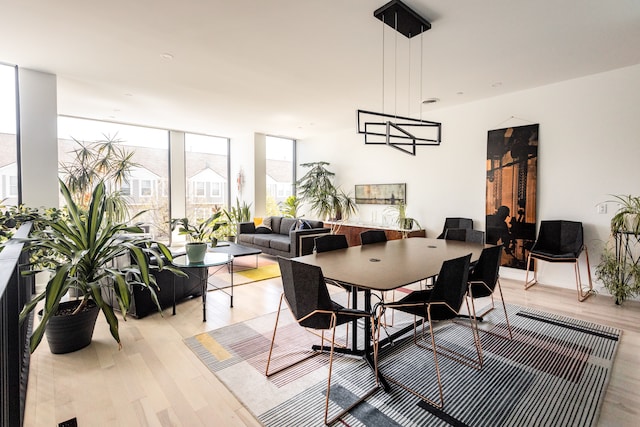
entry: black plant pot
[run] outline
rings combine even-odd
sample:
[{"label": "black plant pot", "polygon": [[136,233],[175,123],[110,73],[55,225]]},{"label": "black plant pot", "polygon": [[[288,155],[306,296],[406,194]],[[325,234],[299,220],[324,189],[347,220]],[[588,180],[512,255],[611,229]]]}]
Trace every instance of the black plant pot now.
[{"label": "black plant pot", "polygon": [[[73,352],[88,346],[91,342],[94,329],[99,311],[100,311],[95,302],[89,301],[85,310],[75,315],[57,315],[50,318],[47,325],[45,334],[50,347],[50,351],[55,354],[63,354]],[[60,309],[75,308],[80,302],[80,300],[74,300],[60,303]],[[42,310],[37,314],[42,315]]]}]

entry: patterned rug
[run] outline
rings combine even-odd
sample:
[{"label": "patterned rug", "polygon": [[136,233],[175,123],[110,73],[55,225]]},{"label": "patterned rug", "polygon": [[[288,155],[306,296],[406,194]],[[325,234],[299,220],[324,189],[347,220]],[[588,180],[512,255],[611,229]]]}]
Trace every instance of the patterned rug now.
[{"label": "patterned rug", "polygon": [[[610,375],[621,330],[512,305],[508,305],[509,318],[514,336],[513,340],[501,337],[507,334],[502,310],[496,309],[484,318],[482,328],[495,334],[481,333],[484,362],[482,370],[473,369],[443,357],[439,357],[445,403],[444,410],[438,410],[393,384],[389,392],[380,390],[354,409],[337,424],[353,426],[591,426],[596,424]],[[319,355],[267,379],[264,372],[275,316],[272,314],[191,337],[184,341],[209,368],[265,426],[322,426],[328,357]],[[380,352],[380,366],[382,371],[412,385],[428,396],[438,395],[432,352],[415,346],[412,339],[404,337]],[[373,384],[372,371],[361,359],[347,356],[335,356],[330,414],[346,407]],[[311,344],[319,341],[293,322],[289,312],[282,311],[272,363],[282,363],[294,350],[299,356],[308,353]],[[471,355],[474,348],[470,328],[462,324],[447,322],[437,327],[436,339],[438,343]],[[397,312],[391,330],[408,324]],[[341,327],[338,331],[344,336],[346,329]]]},{"label": "patterned rug", "polygon": [[[254,256],[239,258],[234,261],[234,286],[237,286],[273,278],[280,276],[279,266],[275,261],[261,257],[256,261]],[[214,291],[217,289],[224,289],[230,286],[231,277],[226,268],[211,267],[208,281],[211,286],[208,291]]]}]

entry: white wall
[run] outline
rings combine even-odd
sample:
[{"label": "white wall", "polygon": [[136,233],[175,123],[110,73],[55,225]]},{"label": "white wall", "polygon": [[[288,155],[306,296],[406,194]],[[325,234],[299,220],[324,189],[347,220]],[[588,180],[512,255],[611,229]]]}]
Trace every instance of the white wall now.
[{"label": "white wall", "polygon": [[[442,144],[438,147],[419,147],[415,157],[384,146],[365,146],[362,135],[356,134],[355,117],[352,128],[298,142],[298,163],[322,160],[330,162],[330,169],[336,172],[338,184],[353,193],[354,184],[407,182],[408,214],[417,218],[431,238],[440,232],[445,216],[462,216],[472,218],[477,229],[484,229],[485,201],[485,168],[487,131],[494,129],[536,123],[540,123],[538,173],[538,219],[563,219],[583,221],[593,271],[599,259],[601,248],[609,233],[609,220],[617,206],[609,202],[607,215],[597,214],[596,204],[610,199],[609,194],[640,194],[640,65],[621,69],[454,107],[422,113],[424,119],[442,122]],[[540,282],[573,288],[573,268],[542,263]],[[371,207],[364,207],[360,215],[364,221],[371,217]],[[502,271],[520,278],[523,271]]]}]

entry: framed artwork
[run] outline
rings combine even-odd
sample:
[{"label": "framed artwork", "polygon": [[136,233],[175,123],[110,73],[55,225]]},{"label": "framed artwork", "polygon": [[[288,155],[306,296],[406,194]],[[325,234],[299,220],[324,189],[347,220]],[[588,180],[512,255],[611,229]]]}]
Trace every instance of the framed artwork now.
[{"label": "framed artwork", "polygon": [[355,198],[357,204],[373,204],[392,205],[400,203],[406,203],[406,183],[400,184],[373,184],[355,185]]},{"label": "framed artwork", "polygon": [[504,246],[501,265],[525,270],[527,257],[536,237],[537,164],[539,124],[534,124],[488,131],[487,151],[486,190],[486,242],[492,244],[500,244]]}]

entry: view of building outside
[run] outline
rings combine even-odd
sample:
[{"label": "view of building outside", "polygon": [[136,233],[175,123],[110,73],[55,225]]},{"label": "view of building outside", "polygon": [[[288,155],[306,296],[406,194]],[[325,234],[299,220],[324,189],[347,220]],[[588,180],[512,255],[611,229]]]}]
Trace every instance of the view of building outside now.
[{"label": "view of building outside", "polygon": [[217,137],[186,133],[185,138],[185,162],[186,184],[186,215],[192,221],[204,220],[217,211],[225,207],[229,204],[228,184],[229,178],[228,158],[229,144],[228,138]]},{"label": "view of building outside", "polygon": [[0,205],[18,205],[18,172],[17,168],[16,111],[16,90],[15,67],[7,65],[0,64]]},{"label": "view of building outside", "polygon": [[58,117],[58,158],[61,168],[75,159],[74,151],[81,147],[79,143],[99,142],[108,140],[115,141],[128,153],[132,154],[132,160],[134,164],[127,178],[120,184],[120,188],[111,189],[121,191],[128,204],[130,218],[142,211],[146,212],[135,219],[157,240],[168,243],[170,236],[169,223],[169,132],[164,130],[106,122],[68,117]]},{"label": "view of building outside", "polygon": [[266,183],[267,187],[266,196],[266,208],[267,215],[280,215],[280,204],[284,202],[288,197],[294,194],[295,168],[295,140],[286,138],[266,136]]}]

